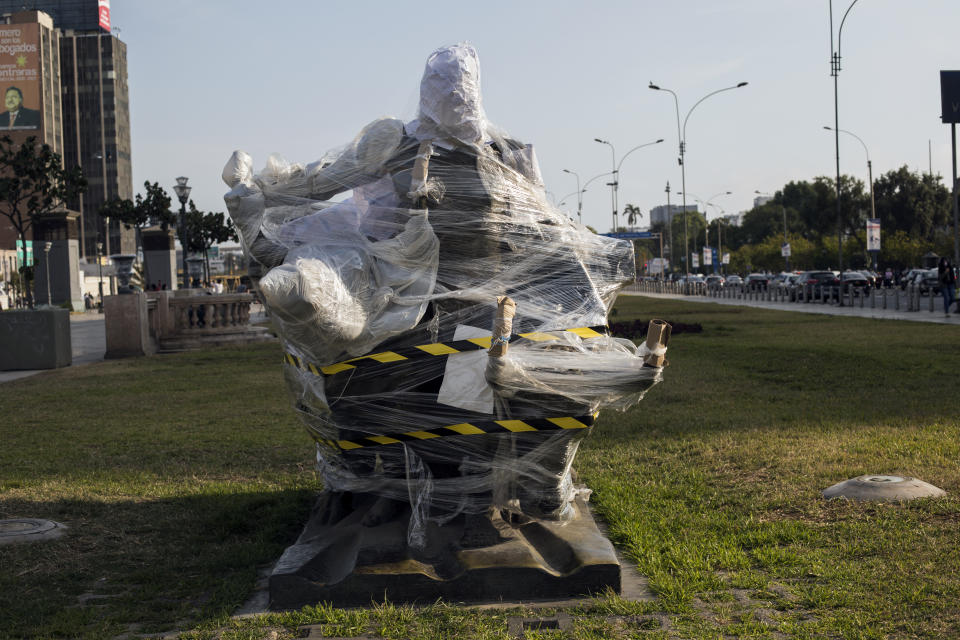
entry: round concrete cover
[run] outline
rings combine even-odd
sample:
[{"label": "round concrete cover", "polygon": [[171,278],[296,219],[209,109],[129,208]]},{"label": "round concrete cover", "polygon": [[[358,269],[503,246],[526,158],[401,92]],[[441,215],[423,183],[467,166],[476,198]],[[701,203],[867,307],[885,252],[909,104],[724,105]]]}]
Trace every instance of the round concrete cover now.
[{"label": "round concrete cover", "polygon": [[65,525],[52,521],[28,518],[20,519],[6,519],[0,520],[0,545],[18,542],[30,542],[53,539],[59,537],[66,528]]},{"label": "round concrete cover", "polygon": [[945,495],[945,491],[928,483],[915,478],[889,475],[879,475],[867,474],[834,485],[823,491],[822,495],[827,499],[836,498],[845,498],[861,501],[903,501],[927,497],[937,497]]}]

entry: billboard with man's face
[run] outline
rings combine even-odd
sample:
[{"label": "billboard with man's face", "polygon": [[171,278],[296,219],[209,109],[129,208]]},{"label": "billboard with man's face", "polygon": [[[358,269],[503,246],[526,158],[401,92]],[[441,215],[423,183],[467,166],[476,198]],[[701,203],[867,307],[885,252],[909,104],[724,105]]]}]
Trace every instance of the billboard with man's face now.
[{"label": "billboard with man's face", "polygon": [[0,91],[3,97],[2,105],[3,109],[0,113],[0,131],[19,130],[35,130],[41,127],[39,31],[39,24],[18,24],[16,25],[0,25]]}]

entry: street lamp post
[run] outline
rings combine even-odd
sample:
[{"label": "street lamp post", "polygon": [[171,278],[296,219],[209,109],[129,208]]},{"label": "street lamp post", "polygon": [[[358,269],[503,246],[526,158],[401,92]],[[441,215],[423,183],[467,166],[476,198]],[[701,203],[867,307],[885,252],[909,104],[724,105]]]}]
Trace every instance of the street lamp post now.
[{"label": "street lamp post", "polygon": [[[839,140],[838,95],[838,78],[841,67],[841,45],[842,29],[848,14],[858,0],[853,0],[844,14],[836,35],[836,49],[834,49],[834,42],[833,19],[832,0],[829,0],[831,43],[831,75],[834,79],[835,117],[834,131],[835,135],[836,165],[836,189],[838,233],[838,269],[842,275],[843,269],[842,244],[843,228],[842,221]],[[840,296],[840,305],[844,304],[841,296]]]},{"label": "street lamp post", "polygon": [[98,312],[103,314],[103,289],[102,266],[102,254],[104,246],[102,242],[97,242],[96,244],[99,278],[99,284],[98,288],[99,292],[99,297]]},{"label": "street lamp post", "polygon": [[720,212],[720,216],[717,220],[718,248],[718,261],[720,274],[723,275],[723,263],[722,240],[722,223],[725,217],[725,210],[721,207],[714,205]]},{"label": "street lamp post", "polygon": [[[672,211],[670,203],[670,192],[671,190],[669,181],[667,181],[665,190],[667,199],[667,215],[669,239],[670,255],[671,264],[673,262],[675,254],[675,248],[673,243],[672,224]],[[671,267],[671,273],[673,270]]]},{"label": "street lamp post", "polygon": [[[857,139],[864,148],[867,161],[868,173],[868,178],[870,185],[871,209],[871,217],[876,219],[874,195],[874,187],[872,177],[872,165],[867,146],[861,138],[855,134],[847,130],[839,129],[839,133],[845,133]],[[823,126],[825,130],[831,131],[834,129],[828,126]]]},{"label": "street lamp post", "polygon": [[185,288],[191,288],[187,266],[187,260],[188,246],[187,241],[188,237],[186,219],[186,207],[192,187],[187,186],[188,178],[182,176],[175,179],[177,183],[173,188],[181,204],[179,223],[179,232],[182,251],[182,268],[184,276],[184,282]]},{"label": "street lamp post", "polygon": [[575,176],[577,184],[577,189],[576,193],[578,198],[578,207],[577,211],[578,215],[578,222],[582,225],[582,191],[580,187],[580,181],[578,173],[567,169],[562,169],[562,171]]},{"label": "street lamp post", "polygon": [[47,290],[47,305],[52,307],[52,300],[50,282],[49,255],[52,248],[52,242],[48,241],[44,243],[45,261],[46,288]]},{"label": "street lamp post", "polygon": [[[695,108],[706,99],[721,92],[741,88],[747,85],[747,82],[741,82],[736,85],[720,89],[712,92],[703,97],[694,104],[685,116],[682,129],[680,125],[680,115],[678,98],[675,92],[669,89],[662,88],[650,81],[648,88],[655,90],[668,92],[673,96],[675,103],[680,157],[678,161],[681,167],[682,179],[682,193],[686,191],[685,180],[685,165],[684,161],[686,144],[685,130],[688,119]],[[684,237],[685,242],[684,269],[689,273],[689,250],[686,213],[686,199],[683,195]]]},{"label": "street lamp post", "polygon": [[610,146],[612,155],[612,171],[613,181],[607,185],[611,186],[612,194],[613,216],[613,228],[612,230],[615,234],[618,230],[618,204],[617,197],[619,181],[619,172],[624,160],[633,152],[641,148],[664,142],[662,138],[651,142],[642,144],[635,147],[626,152],[621,158],[620,162],[617,164],[614,145],[610,142],[606,140],[595,138],[596,142]]},{"label": "street lamp post", "polygon": [[[731,195],[733,191],[723,191],[715,194],[705,201],[699,198],[693,193],[688,194],[698,202],[703,205],[704,209],[705,229],[705,242],[704,247],[709,246],[709,240],[708,236],[709,228],[709,224],[707,210],[708,207],[715,207],[712,201],[716,198],[725,195]],[[703,267],[706,273],[706,263]]]},{"label": "street lamp post", "polygon": [[[784,245],[788,244],[787,229],[787,220],[785,206],[781,199],[781,205],[783,220],[783,229]],[[790,273],[790,260],[789,256],[784,256],[785,260],[785,271]],[[769,197],[772,199],[775,197],[773,194],[765,193],[755,189],[755,193],[759,195]]]}]

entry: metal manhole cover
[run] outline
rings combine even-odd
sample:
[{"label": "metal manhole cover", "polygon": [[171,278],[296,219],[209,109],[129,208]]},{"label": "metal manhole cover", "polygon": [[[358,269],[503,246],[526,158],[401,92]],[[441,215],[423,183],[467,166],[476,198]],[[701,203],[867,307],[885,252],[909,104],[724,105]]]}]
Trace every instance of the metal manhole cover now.
[{"label": "metal manhole cover", "polygon": [[0,544],[6,544],[18,542],[29,542],[53,539],[60,536],[66,527],[62,524],[53,521],[28,518],[8,519],[0,520]]}]

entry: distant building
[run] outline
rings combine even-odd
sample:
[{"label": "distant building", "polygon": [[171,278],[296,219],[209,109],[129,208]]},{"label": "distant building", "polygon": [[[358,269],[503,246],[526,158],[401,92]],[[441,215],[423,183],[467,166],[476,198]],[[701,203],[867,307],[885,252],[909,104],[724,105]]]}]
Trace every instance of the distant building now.
[{"label": "distant building", "polygon": [[754,207],[758,207],[769,202],[773,200],[773,196],[758,196],[754,198],[753,205]]},{"label": "distant building", "polygon": [[67,167],[81,167],[89,186],[79,199],[67,206],[82,213],[79,234],[81,256],[96,257],[97,241],[104,242],[103,253],[134,253],[136,249],[135,233],[114,220],[110,221],[108,233],[98,212],[103,203],[114,198],[128,199],[133,197],[126,45],[110,32],[110,0],[0,0],[0,12],[7,23],[19,20],[24,8],[33,9],[26,13],[45,16],[51,44],[56,40],[58,91],[50,90],[52,99],[44,116],[44,122],[59,127],[60,142],[54,148],[61,154]]},{"label": "distant building", "polygon": [[[683,211],[684,207],[681,205],[669,204],[671,205],[662,205],[655,207],[650,210],[650,225],[663,224],[667,224],[669,219]],[[696,212],[698,207],[694,204],[685,206],[688,212]]]},{"label": "distant building", "polygon": [[739,227],[742,223],[744,214],[742,212],[735,214],[729,214],[722,216],[722,218],[727,226],[735,226]]},{"label": "distant building", "polygon": [[[95,256],[97,239],[104,235],[104,222],[97,212],[105,202],[115,198],[133,199],[133,191],[126,45],[116,37],[104,32],[78,32],[67,30],[61,38],[64,127],[64,159],[67,166],[81,166],[89,186],[79,206],[83,212],[82,241],[85,255]],[[136,253],[135,231],[126,229],[115,219],[110,224],[110,237],[104,248],[105,253]]]},{"label": "distant building", "polygon": [[[0,22],[0,94],[3,98],[0,108],[0,135],[8,135],[16,145],[21,143],[34,136],[42,143],[47,143],[56,153],[63,154],[63,126],[61,112],[61,78],[59,44],[59,35],[49,15],[39,11],[22,11],[12,15],[5,15]],[[14,249],[17,233],[6,217],[0,217],[0,249]],[[28,231],[27,243],[33,242]]]}]

